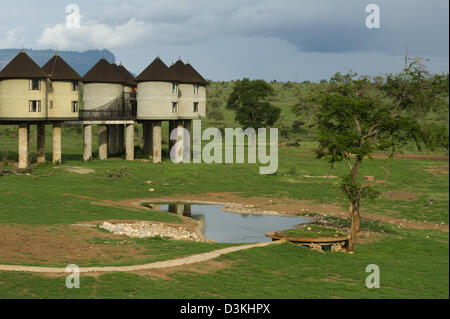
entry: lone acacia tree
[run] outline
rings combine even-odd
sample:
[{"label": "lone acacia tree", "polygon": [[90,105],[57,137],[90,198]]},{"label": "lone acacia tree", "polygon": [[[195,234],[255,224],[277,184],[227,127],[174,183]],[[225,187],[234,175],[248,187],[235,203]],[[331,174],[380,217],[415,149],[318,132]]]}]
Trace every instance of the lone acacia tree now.
[{"label": "lone acacia tree", "polygon": [[235,111],[235,120],[245,128],[255,128],[253,129],[272,126],[278,119],[281,113],[281,109],[272,105],[267,99],[270,96],[274,94],[274,90],[268,83],[263,80],[250,80],[247,78],[243,78],[245,79],[236,81],[232,92],[227,101],[227,108]]},{"label": "lone acacia tree", "polygon": [[[346,161],[348,166],[349,174],[343,177],[340,188],[348,199],[351,222],[350,236],[348,250],[353,251],[360,228],[360,208],[361,198],[367,197],[372,198],[377,196],[378,192],[368,185],[362,185],[357,178],[364,158],[371,159],[374,152],[385,151],[392,157],[394,153],[406,144],[413,143],[420,149],[424,147],[431,149],[441,146],[448,148],[448,125],[429,124],[424,117],[437,101],[437,97],[444,90],[448,93],[448,76],[431,76],[424,68],[420,60],[416,58],[407,61],[402,72],[394,75],[390,74],[381,82],[362,77],[357,78],[357,74],[351,72],[344,75],[338,73],[332,77],[327,90],[322,94],[314,97],[319,105],[315,124],[319,134],[319,147],[317,151],[317,158],[327,158],[333,167],[334,162]],[[442,85],[446,78],[447,84]]]}]

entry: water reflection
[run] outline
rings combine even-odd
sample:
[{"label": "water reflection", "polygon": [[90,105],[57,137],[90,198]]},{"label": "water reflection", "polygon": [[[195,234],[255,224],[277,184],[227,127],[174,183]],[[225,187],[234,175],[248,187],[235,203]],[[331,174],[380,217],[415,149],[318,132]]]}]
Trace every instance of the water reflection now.
[{"label": "water reflection", "polygon": [[222,211],[222,205],[204,205],[196,204],[174,203],[163,204],[160,203],[156,204],[142,204],[152,210],[163,211],[167,211],[171,213],[192,218],[199,222],[199,230],[205,238],[213,240],[217,242],[232,243],[240,243],[263,242],[271,241],[264,234],[270,231],[277,231],[291,228],[296,225],[307,222],[306,219],[295,217],[271,216],[233,213]]}]

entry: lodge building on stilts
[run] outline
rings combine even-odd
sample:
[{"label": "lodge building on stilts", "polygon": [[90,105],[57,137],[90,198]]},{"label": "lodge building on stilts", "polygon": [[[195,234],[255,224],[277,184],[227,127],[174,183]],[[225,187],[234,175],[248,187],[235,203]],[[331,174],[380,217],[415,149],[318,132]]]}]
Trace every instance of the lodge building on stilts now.
[{"label": "lodge building on stilts", "polygon": [[[0,72],[0,125],[18,125],[18,165],[20,169],[28,169],[30,165],[30,125],[37,125],[37,163],[45,162],[46,125],[52,125],[52,162],[60,163],[63,155],[61,151],[62,137],[62,125],[81,125],[83,129],[83,159],[87,161],[93,158],[92,142],[94,125],[98,125],[98,158],[103,160],[109,157],[125,154],[127,160],[134,160],[135,125],[143,124],[143,140],[144,152],[150,155],[154,163],[162,162],[162,121],[169,121],[169,134],[174,128],[192,130],[192,120],[206,117],[206,80],[189,64],[179,60],[169,67],[158,57],[136,78],[122,65],[111,63],[102,58],[82,77],[57,53],[41,68],[22,49]],[[81,82],[84,90],[80,93]]]}]

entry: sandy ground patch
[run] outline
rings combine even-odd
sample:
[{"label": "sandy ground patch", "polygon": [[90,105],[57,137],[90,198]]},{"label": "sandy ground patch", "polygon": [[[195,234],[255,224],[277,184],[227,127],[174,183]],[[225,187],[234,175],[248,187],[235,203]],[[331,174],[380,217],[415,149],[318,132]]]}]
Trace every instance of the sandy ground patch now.
[{"label": "sandy ground patch", "polygon": [[411,201],[417,200],[418,199],[418,195],[416,193],[404,191],[402,190],[391,190],[393,191],[388,191],[383,193],[383,196],[385,199],[392,200]]},{"label": "sandy ground patch", "polygon": [[73,173],[82,174],[96,173],[94,169],[90,169],[81,167],[73,166],[74,167],[69,167],[65,168],[65,171]]},{"label": "sandy ground patch", "polygon": [[430,166],[426,168],[423,169],[426,171],[436,176],[448,175],[449,173],[449,166]]},{"label": "sandy ground patch", "polygon": [[107,239],[120,238],[120,236],[100,232],[96,229],[84,227],[75,227],[68,225],[48,226],[12,225],[0,224],[0,262],[13,263],[63,264],[78,263],[111,261],[121,257],[138,258],[144,250],[126,246],[102,244],[93,244],[86,241],[98,238]]}]

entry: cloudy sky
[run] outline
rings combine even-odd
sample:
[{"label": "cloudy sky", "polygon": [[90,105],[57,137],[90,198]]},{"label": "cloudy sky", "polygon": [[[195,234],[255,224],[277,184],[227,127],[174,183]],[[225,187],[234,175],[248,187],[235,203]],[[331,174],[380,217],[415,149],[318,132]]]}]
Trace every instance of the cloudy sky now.
[{"label": "cloudy sky", "polygon": [[[316,81],[326,78],[339,71],[344,72],[350,69],[361,74],[376,75],[400,70],[407,46],[410,56],[420,56],[429,58],[429,69],[433,72],[449,72],[449,0],[388,0],[384,1],[364,0],[188,0],[181,1],[169,0],[68,0],[17,0],[0,2],[0,48],[17,48],[22,46],[35,49],[50,48],[81,50],[107,48],[115,54],[118,60],[137,75],[158,55],[169,65],[180,57],[189,61],[206,78],[218,81],[235,79],[244,77],[283,81]],[[365,10],[369,3],[376,3],[380,9],[380,28],[367,29],[365,22],[368,15]],[[71,3],[80,7],[80,28],[68,28],[66,24],[66,8]]]}]

